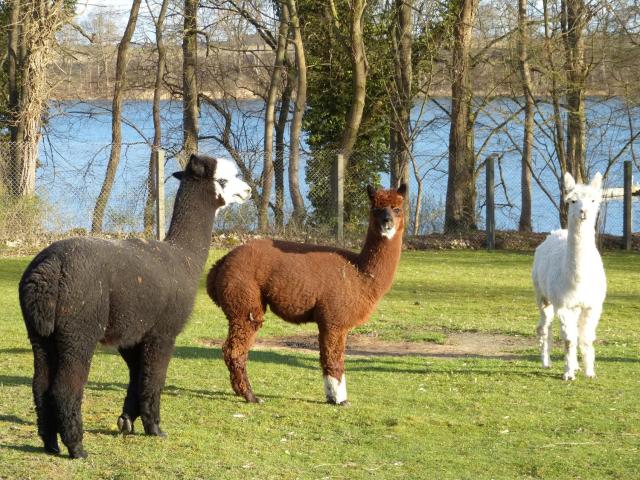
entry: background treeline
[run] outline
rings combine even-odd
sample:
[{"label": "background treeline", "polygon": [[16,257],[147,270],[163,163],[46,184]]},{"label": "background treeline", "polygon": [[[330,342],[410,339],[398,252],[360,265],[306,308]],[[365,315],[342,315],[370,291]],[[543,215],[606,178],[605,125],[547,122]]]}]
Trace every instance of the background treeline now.
[{"label": "background treeline", "polygon": [[[317,172],[334,172],[338,153],[345,160],[345,220],[360,218],[366,205],[363,185],[380,182],[380,173],[387,172],[393,185],[412,179],[411,214],[417,220],[423,207],[425,169],[414,154],[414,141],[431,124],[420,117],[426,109],[437,109],[450,123],[444,229],[449,233],[477,228],[477,179],[492,131],[476,146],[476,124],[496,96],[507,97],[517,106],[494,132],[508,130],[513,123],[524,132],[513,146],[521,157],[519,230],[531,230],[531,193],[534,182],[551,198],[542,173],[551,171],[560,191],[563,172],[571,172],[579,181],[588,177],[586,99],[591,95],[617,98],[624,107],[611,123],[628,122],[628,134],[605,165],[605,176],[623,157],[635,159],[636,126],[631,112],[639,100],[640,6],[637,1],[553,0],[532,1],[446,0],[144,0],[132,0],[131,12],[121,18],[107,11],[78,22],[73,1],[15,0],[0,2],[3,28],[0,127],[15,149],[3,174],[5,189],[17,198],[34,194],[38,144],[52,99],[105,99],[112,103],[111,153],[92,219],[92,231],[99,234],[122,150],[122,102],[130,98],[152,100],[155,132],[150,142],[149,181],[145,230],[151,231],[154,156],[161,146],[183,163],[204,139],[216,142],[234,159],[252,190],[259,230],[326,221],[331,214],[336,188]],[[159,103],[166,98],[182,102],[182,141],[168,146]],[[304,206],[299,182],[301,146],[307,149],[306,178],[313,211]],[[534,158],[534,137],[548,136],[544,154]],[[257,103],[263,133],[257,146],[255,117]],[[559,219],[565,223],[565,207],[556,201]],[[260,148],[259,161],[242,153]],[[287,218],[283,208],[289,201],[294,213]],[[242,100],[253,99],[248,114]]]}]

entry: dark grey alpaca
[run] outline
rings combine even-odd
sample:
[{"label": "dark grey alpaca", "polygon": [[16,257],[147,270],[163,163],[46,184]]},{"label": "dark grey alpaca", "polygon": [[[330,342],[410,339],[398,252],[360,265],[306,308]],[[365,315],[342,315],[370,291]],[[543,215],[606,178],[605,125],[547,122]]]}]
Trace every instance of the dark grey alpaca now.
[{"label": "dark grey alpaca", "polygon": [[160,396],[176,337],[183,327],[192,309],[199,278],[207,258],[216,209],[230,203],[246,201],[250,193],[248,185],[238,179],[235,165],[227,160],[193,155],[184,171],[174,174],[180,181],[169,231],[164,242],[135,239],[111,241],[94,238],[74,238],[55,242],[38,254],[26,269],[19,285],[20,304],[34,355],[33,394],[37,416],[38,430],[48,453],[59,453],[57,433],[73,458],[87,457],[82,442],[83,435],[81,402],[93,354],[98,342],[117,347],[128,366],[130,378],[122,414],[117,421],[122,433],[131,433],[136,419],[140,416],[146,435],[165,435],[160,428]]}]

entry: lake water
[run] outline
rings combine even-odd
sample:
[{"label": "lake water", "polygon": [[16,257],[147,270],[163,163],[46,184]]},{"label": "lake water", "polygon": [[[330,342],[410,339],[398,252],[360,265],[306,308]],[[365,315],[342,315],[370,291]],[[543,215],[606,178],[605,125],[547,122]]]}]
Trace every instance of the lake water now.
[{"label": "lake water", "polygon": [[[41,147],[41,166],[38,170],[37,189],[54,208],[47,222],[50,229],[89,228],[93,205],[100,189],[110,150],[111,121],[110,102],[79,103],[66,102],[51,106],[49,120]],[[520,187],[520,149],[522,142],[522,116],[515,101],[498,97],[484,108],[476,123],[476,150],[481,161],[492,152],[501,156],[496,171],[497,229],[516,229],[519,215]],[[150,101],[127,101],[123,109],[123,142],[122,157],[105,220],[106,230],[139,231],[146,190],[146,177],[153,131]],[[412,114],[415,127],[414,154],[426,192],[426,204],[422,233],[441,229],[446,194],[449,121],[444,111],[449,109],[450,100],[442,99],[414,107]],[[604,172],[609,159],[618,158],[606,177],[606,186],[622,187],[622,162],[632,158],[632,144],[623,149],[640,121],[640,109],[629,109],[619,100],[590,98],[587,103],[588,139],[587,161],[590,177],[597,171]],[[533,222],[535,231],[548,231],[559,227],[557,209],[558,187],[553,158],[549,105],[541,103],[536,117],[537,127],[535,138],[534,168],[548,195],[533,181]],[[261,171],[262,127],[261,102],[247,101],[234,106],[234,131],[238,136],[238,148],[252,166],[254,178],[258,178]],[[171,156],[180,148],[182,115],[180,102],[162,102],[163,146],[168,152],[167,175],[180,168]],[[603,205],[601,230],[619,235],[622,230],[622,201],[610,201]],[[203,105],[200,121],[201,137],[214,137],[221,120],[215,111]],[[484,224],[484,170],[480,167],[478,178],[478,213],[480,226]],[[200,141],[200,151],[211,155],[229,157],[213,138]],[[633,230],[640,231],[640,202],[635,201]],[[305,155],[303,155],[300,180],[305,199],[309,191],[305,183]],[[245,207],[232,214],[243,216],[243,221],[250,221],[254,209]],[[166,184],[168,199],[175,193],[177,181],[168,178]],[[381,183],[388,185],[388,174],[381,172]],[[416,180],[412,173],[411,191],[416,192]],[[234,224],[228,214],[222,221]],[[634,128],[629,129],[629,118]]]}]

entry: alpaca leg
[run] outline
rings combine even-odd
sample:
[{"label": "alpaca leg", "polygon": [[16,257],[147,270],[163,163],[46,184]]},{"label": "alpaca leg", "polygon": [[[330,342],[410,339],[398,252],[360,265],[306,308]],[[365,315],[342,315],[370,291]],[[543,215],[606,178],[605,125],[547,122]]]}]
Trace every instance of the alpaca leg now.
[{"label": "alpaca leg", "polygon": [[127,393],[125,399],[122,413],[117,422],[119,430],[124,434],[128,434],[133,433],[134,429],[133,424],[140,414],[140,391],[142,370],[141,369],[141,361],[142,349],[140,344],[129,348],[119,348],[119,352],[127,364],[129,371],[129,383]]},{"label": "alpaca leg", "polygon": [[599,320],[601,312],[601,306],[583,310],[579,323],[579,345],[585,368],[585,373],[586,377],[591,378],[595,377],[595,352],[593,343],[596,338],[596,330]]},{"label": "alpaca leg", "polygon": [[167,436],[160,428],[160,396],[165,382],[167,369],[174,347],[175,338],[152,337],[144,340],[142,344],[141,375],[141,381],[139,399],[140,414],[146,435]]},{"label": "alpaca leg", "polygon": [[91,358],[95,347],[83,350],[75,349],[69,349],[69,344],[63,341],[58,343],[58,352],[63,344],[67,349],[60,353],[58,366],[51,390],[57,415],[57,421],[62,441],[68,449],[71,458],[83,458],[87,456],[82,444],[83,434],[83,426],[81,408],[83,392],[88,376]]},{"label": "alpaca leg", "polygon": [[55,345],[51,338],[34,335],[30,337],[34,356],[34,374],[32,387],[35,406],[37,416],[38,432],[44,443],[44,447],[46,452],[54,454],[60,453],[57,438],[57,424],[55,407],[52,395],[50,389],[53,378],[57,368],[57,358],[55,352]]},{"label": "alpaca leg", "polygon": [[344,355],[347,335],[348,331],[335,330],[325,327],[320,327],[319,336],[320,356],[320,360],[323,371],[323,375],[326,399],[330,403],[346,406],[348,405],[346,383],[346,379],[344,365]]},{"label": "alpaca leg", "polygon": [[262,403],[261,399],[255,396],[252,390],[251,384],[248,377],[246,366],[249,351],[254,343],[258,331],[261,327],[263,322],[263,314],[256,316],[252,314],[247,314],[245,319],[239,320],[240,317],[236,317],[229,321],[229,329],[228,336],[223,346],[223,354],[225,362],[230,373],[231,386],[236,394],[244,397],[247,402],[254,403]]},{"label": "alpaca leg", "polygon": [[574,380],[576,371],[580,369],[577,359],[578,325],[578,314],[580,313],[573,309],[559,309],[558,314],[561,325],[561,332],[565,348],[565,372],[563,376],[563,380]]},{"label": "alpaca leg", "polygon": [[554,316],[554,308],[552,304],[546,304],[540,300],[538,304],[540,312],[540,319],[538,323],[537,329],[542,365],[545,368],[549,368],[551,364],[550,358],[550,354],[552,343],[552,336],[550,331],[550,327]]}]

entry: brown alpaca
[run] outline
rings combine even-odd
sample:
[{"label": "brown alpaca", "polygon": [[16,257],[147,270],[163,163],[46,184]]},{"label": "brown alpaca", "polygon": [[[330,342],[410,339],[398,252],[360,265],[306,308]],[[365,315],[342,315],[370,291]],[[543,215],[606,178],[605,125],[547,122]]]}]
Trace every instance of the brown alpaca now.
[{"label": "brown alpaca", "polygon": [[347,405],[346,379],[344,373],[344,357],[346,337],[351,329],[366,322],[374,310],[379,299],[390,289],[401,252],[404,223],[403,200],[407,188],[404,184],[397,190],[376,190],[370,185],[367,189],[371,204],[367,237],[360,254],[343,249],[271,240],[257,240],[236,248],[217,262],[208,274],[207,293],[224,312],[229,322],[228,336],[223,346],[224,359],[229,370],[233,390],[250,402],[261,402],[253,393],[246,371],[248,353],[263,322],[267,305],[277,315],[286,321],[297,324],[311,322],[317,323],[319,331],[320,359],[323,371],[325,392],[328,403]]}]

